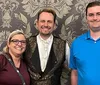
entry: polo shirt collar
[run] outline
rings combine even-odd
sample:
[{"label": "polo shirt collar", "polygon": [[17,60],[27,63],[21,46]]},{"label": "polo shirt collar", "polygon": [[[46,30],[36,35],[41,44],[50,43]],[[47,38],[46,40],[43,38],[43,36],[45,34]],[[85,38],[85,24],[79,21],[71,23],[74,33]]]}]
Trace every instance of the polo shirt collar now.
[{"label": "polo shirt collar", "polygon": [[[93,40],[93,39],[90,34],[90,29],[86,34],[86,38],[84,38],[88,40],[91,39]],[[98,39],[96,40],[100,40],[100,38]]]},{"label": "polo shirt collar", "polygon": [[90,32],[89,30],[86,34],[86,39],[92,39],[90,33]]}]

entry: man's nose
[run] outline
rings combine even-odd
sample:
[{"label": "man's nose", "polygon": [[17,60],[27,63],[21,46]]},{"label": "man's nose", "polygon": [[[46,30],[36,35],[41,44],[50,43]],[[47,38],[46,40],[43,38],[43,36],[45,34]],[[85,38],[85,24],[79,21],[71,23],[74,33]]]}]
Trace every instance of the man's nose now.
[{"label": "man's nose", "polygon": [[97,20],[98,16],[96,15],[94,15],[93,18],[95,20]]},{"label": "man's nose", "polygon": [[46,22],[43,24],[46,26],[48,26],[48,23]]}]

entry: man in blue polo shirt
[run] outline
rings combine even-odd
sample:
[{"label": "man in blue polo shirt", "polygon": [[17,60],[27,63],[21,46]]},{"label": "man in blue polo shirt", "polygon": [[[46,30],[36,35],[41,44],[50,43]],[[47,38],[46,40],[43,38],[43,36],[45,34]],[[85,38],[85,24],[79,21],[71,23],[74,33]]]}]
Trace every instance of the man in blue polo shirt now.
[{"label": "man in blue polo shirt", "polygon": [[72,42],[70,52],[70,60],[69,67],[72,69],[71,74],[71,85],[100,85],[100,3],[99,1],[96,1],[89,3],[86,8],[86,17],[89,29],[89,31],[85,33],[78,37]]}]

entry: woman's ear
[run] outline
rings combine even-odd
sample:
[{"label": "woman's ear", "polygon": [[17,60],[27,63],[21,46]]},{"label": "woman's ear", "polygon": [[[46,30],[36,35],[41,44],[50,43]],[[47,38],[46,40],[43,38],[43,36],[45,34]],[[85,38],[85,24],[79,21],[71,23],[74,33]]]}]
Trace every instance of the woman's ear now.
[{"label": "woman's ear", "polygon": [[9,42],[7,42],[7,47],[9,47]]}]

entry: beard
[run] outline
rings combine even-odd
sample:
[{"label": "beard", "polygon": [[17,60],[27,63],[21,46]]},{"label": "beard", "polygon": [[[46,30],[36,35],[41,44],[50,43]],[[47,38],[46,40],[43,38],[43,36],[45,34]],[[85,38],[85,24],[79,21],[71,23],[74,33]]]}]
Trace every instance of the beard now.
[{"label": "beard", "polygon": [[50,36],[52,34],[50,33],[40,33],[41,35],[46,36]]},{"label": "beard", "polygon": [[99,32],[100,30],[100,26],[98,27],[90,27],[90,29],[94,32]]},{"label": "beard", "polygon": [[[42,31],[40,33],[42,34],[40,35],[47,36],[51,35],[52,31],[50,30],[53,29],[49,26],[41,26]],[[43,32],[43,30],[44,30],[44,31]]]},{"label": "beard", "polygon": [[[100,30],[100,26],[99,25],[97,26],[93,26],[89,25],[89,22],[88,25],[91,31],[95,32],[99,32]],[[100,25],[100,19],[99,21],[95,20],[91,21],[92,25],[94,23],[99,23]]]}]

